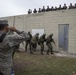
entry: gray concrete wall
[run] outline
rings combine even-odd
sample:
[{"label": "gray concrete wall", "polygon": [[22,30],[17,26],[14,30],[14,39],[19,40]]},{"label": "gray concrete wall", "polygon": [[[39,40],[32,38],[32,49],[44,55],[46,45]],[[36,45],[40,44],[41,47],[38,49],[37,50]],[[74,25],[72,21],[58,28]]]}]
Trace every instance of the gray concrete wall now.
[{"label": "gray concrete wall", "polygon": [[[61,24],[69,24],[69,40],[68,44],[69,42],[68,46],[69,44],[68,48],[68,52],[71,53],[76,53],[76,31],[75,33],[76,29],[76,9],[69,9],[65,10],[59,10],[55,11],[45,12],[33,14],[22,15],[9,17],[0,18],[1,19],[8,19],[9,21],[9,25],[12,26],[13,26],[13,23],[15,27],[21,30],[28,31],[32,31],[32,29],[44,29],[46,34],[49,35],[51,33],[55,34],[54,35],[53,37],[55,41],[57,46],[55,46],[53,45],[55,51],[59,51],[58,42],[58,25]],[[46,47],[45,49],[47,49]]]}]

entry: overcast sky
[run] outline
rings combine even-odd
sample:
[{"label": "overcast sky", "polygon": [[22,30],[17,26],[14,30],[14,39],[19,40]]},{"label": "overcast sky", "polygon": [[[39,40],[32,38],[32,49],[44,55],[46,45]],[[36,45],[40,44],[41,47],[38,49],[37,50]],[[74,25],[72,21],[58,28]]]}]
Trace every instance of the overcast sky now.
[{"label": "overcast sky", "polygon": [[68,7],[71,2],[73,5],[76,3],[76,0],[0,0],[0,17],[12,16],[17,15],[27,14],[28,9],[32,9],[32,11],[35,7],[38,11],[38,8],[42,8],[43,6],[47,7],[49,4],[49,7],[54,6],[54,7],[57,6],[57,7],[61,4],[63,7],[64,3],[66,3]]}]

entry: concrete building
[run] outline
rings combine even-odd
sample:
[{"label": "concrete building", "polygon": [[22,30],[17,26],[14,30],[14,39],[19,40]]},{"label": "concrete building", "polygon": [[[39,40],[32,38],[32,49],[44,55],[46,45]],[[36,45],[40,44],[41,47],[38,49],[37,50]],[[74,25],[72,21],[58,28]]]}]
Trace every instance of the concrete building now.
[{"label": "concrete building", "polygon": [[[44,34],[45,32],[48,36],[51,32],[52,33],[55,35],[53,37],[55,41],[57,46],[54,46],[53,44],[54,50],[55,51],[62,51],[62,50],[67,52],[70,53],[76,54],[76,9],[67,9],[65,10],[59,10],[55,11],[45,12],[30,14],[15,16],[8,17],[4,17],[0,18],[0,20],[5,19],[7,19],[9,23],[10,26],[14,26],[18,29],[23,30],[27,32],[27,31],[31,31],[31,33],[33,29],[42,29],[44,30]],[[47,48],[48,47],[44,48],[47,49]]]}]

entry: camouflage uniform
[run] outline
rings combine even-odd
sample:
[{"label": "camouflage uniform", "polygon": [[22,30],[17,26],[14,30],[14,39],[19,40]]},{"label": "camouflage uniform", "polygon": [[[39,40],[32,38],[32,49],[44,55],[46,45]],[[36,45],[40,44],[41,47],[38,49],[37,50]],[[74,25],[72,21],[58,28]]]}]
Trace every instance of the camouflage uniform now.
[{"label": "camouflage uniform", "polygon": [[45,34],[44,34],[41,36],[40,37],[38,41],[38,43],[41,47],[41,54],[43,54],[44,48],[44,43],[46,40],[45,36],[47,35]]},{"label": "camouflage uniform", "polygon": [[39,34],[38,32],[37,34],[32,37],[31,42],[31,48],[32,46],[31,53],[33,53],[36,49],[38,40],[39,36],[38,38]]},{"label": "camouflage uniform", "polygon": [[[18,34],[11,34],[11,35],[7,33],[6,34],[5,38],[4,38],[3,42],[0,42],[0,70],[3,74],[4,72],[4,75],[11,75],[11,70],[13,66],[12,57],[12,56],[15,46],[19,44],[26,39],[30,38],[29,37],[29,35],[27,33],[23,32],[17,31]],[[3,33],[4,35],[4,32],[0,31],[0,38]]]},{"label": "camouflage uniform", "polygon": [[30,37],[30,39],[26,40],[25,52],[26,50],[27,52],[27,47],[29,44],[29,48],[31,52],[31,42],[32,36],[29,31],[28,34]]},{"label": "camouflage uniform", "polygon": [[55,45],[55,43],[52,37],[53,35],[54,34],[50,34],[47,38],[46,40],[46,44],[48,47],[47,53],[48,55],[50,50],[51,52],[52,55],[53,53],[53,48],[51,43],[53,42]]}]

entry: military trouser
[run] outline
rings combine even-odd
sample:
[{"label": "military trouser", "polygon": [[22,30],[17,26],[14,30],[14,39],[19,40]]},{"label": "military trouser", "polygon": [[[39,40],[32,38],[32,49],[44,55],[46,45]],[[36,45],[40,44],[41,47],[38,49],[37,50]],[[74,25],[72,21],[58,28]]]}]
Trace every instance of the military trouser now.
[{"label": "military trouser", "polygon": [[[7,58],[5,61],[5,59],[0,59],[0,72],[1,72],[5,75],[11,75],[11,73],[13,65],[11,58]],[[10,59],[9,62],[7,59]]]},{"label": "military trouser", "polygon": [[53,48],[51,43],[49,43],[47,44],[48,48],[47,53],[48,55],[50,51],[52,55],[53,53]]},{"label": "military trouser", "polygon": [[36,50],[37,44],[35,43],[31,43],[31,53],[33,54]]},{"label": "military trouser", "polygon": [[3,70],[4,71],[0,71],[5,75],[11,75],[12,68],[10,67],[5,67],[3,68],[2,66]]},{"label": "military trouser", "polygon": [[29,48],[31,52],[31,43],[30,42],[26,42],[25,51],[27,51],[27,47],[29,44]]},{"label": "military trouser", "polygon": [[44,43],[40,43],[41,49],[41,54],[43,54],[44,48]]}]

